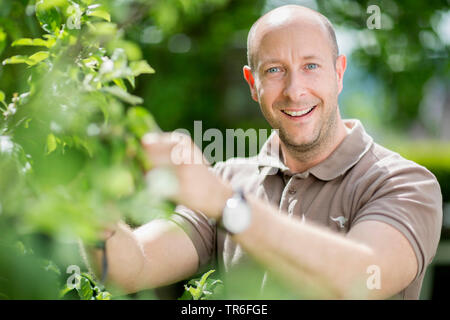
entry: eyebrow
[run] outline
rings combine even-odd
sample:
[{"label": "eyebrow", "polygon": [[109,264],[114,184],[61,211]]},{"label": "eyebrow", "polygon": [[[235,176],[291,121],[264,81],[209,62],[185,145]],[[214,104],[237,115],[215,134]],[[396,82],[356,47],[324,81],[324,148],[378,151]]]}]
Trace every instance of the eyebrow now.
[{"label": "eyebrow", "polygon": [[[301,57],[301,60],[317,60],[322,61],[323,59],[316,55],[312,54],[310,55],[306,55]],[[260,67],[267,65],[267,64],[278,63],[282,62],[281,60],[277,59],[270,59],[266,61],[265,61],[260,64]]]},{"label": "eyebrow", "polygon": [[308,56],[303,56],[302,59],[305,60],[321,60],[323,59],[316,55],[306,55]]}]

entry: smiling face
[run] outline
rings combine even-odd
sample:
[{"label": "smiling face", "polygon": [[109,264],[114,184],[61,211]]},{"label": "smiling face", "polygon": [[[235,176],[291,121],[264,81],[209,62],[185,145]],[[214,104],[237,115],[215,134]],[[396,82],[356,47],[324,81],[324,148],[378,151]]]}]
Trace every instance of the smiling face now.
[{"label": "smiling face", "polygon": [[342,88],[342,79],[345,68],[345,57],[341,56],[336,59],[329,33],[323,23],[309,14],[306,18],[298,19],[285,17],[278,23],[272,19],[259,25],[255,32],[252,44],[253,56],[253,71],[248,67],[244,67],[244,75],[250,86],[253,99],[259,102],[263,114],[271,126],[275,129],[279,129],[279,135],[282,142],[287,148],[300,152],[306,152],[326,144],[337,132],[340,119],[338,108],[338,96]]}]

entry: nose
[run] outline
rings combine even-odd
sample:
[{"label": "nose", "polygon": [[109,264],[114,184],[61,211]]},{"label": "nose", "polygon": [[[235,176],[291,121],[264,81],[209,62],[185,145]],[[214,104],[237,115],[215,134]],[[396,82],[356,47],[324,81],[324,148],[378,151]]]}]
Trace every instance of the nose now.
[{"label": "nose", "polygon": [[287,77],[286,78],[285,87],[283,91],[283,95],[290,99],[293,102],[299,102],[306,94],[307,93],[306,82],[303,78],[300,72],[292,71],[293,72],[289,72]]}]

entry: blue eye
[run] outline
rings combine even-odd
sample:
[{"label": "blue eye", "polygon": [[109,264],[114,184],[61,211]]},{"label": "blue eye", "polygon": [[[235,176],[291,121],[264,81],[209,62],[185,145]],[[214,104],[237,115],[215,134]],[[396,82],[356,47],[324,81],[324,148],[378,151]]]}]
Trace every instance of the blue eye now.
[{"label": "blue eye", "polygon": [[311,70],[318,68],[318,65],[314,63],[310,63],[306,65],[306,69]]},{"label": "blue eye", "polygon": [[265,72],[270,73],[274,73],[280,70],[279,69],[278,67],[272,67],[266,70],[268,71]]}]

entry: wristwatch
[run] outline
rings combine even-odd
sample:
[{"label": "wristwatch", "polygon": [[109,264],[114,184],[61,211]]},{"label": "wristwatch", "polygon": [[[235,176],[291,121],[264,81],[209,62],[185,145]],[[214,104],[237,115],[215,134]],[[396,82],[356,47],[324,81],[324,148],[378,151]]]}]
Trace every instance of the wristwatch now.
[{"label": "wristwatch", "polygon": [[226,230],[229,233],[233,235],[240,233],[244,231],[250,226],[251,220],[251,209],[242,191],[239,190],[234,193],[232,197],[227,200],[224,208],[222,212],[222,216],[220,220],[219,226]]}]

